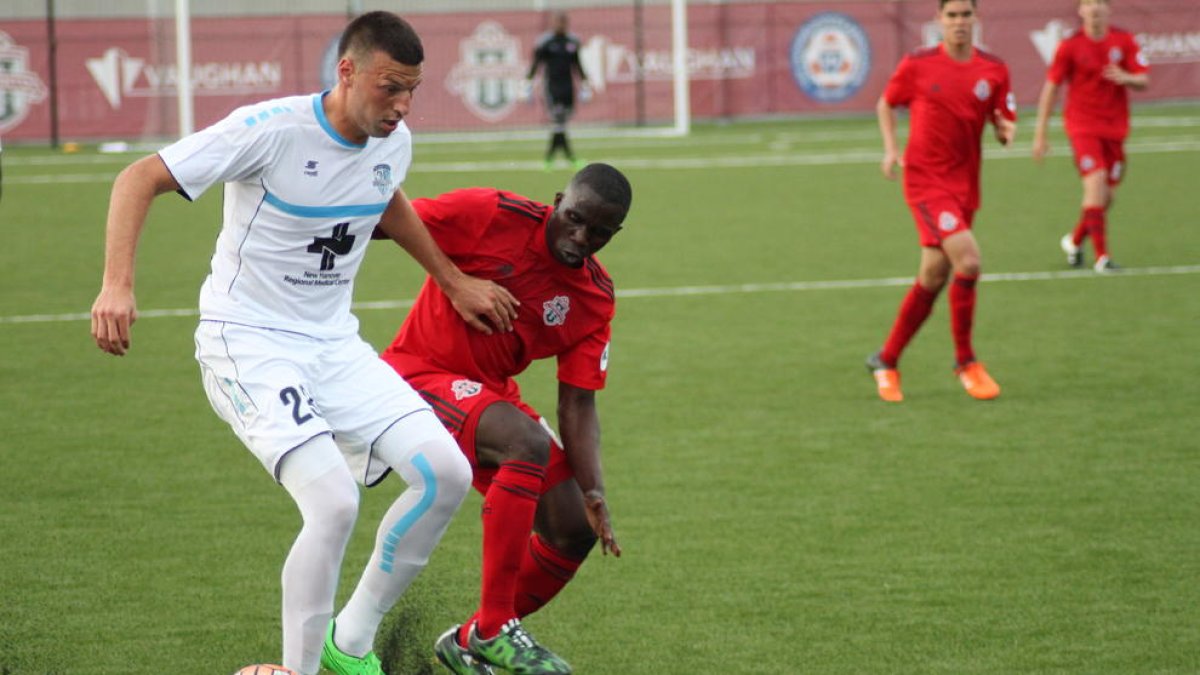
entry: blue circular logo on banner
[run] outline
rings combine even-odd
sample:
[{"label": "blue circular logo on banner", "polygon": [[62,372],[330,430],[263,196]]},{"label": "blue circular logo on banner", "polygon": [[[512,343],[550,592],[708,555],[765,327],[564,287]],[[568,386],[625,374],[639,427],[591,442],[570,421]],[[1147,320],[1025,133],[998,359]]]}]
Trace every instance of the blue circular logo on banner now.
[{"label": "blue circular logo on banner", "polygon": [[793,76],[800,89],[811,98],[820,102],[831,103],[841,102],[854,95],[864,84],[870,72],[870,44],[866,33],[858,22],[848,15],[836,12],[826,12],[814,16],[801,25],[793,39],[790,50],[790,64]]}]

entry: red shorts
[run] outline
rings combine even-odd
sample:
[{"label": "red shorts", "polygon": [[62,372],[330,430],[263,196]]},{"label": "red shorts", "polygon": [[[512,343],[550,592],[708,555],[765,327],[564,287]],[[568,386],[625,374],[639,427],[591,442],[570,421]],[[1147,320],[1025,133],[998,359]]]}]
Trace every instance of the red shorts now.
[{"label": "red shorts", "polygon": [[543,493],[574,476],[570,465],[558,439],[545,420],[532,408],[516,397],[510,397],[489,389],[480,383],[458,375],[440,372],[426,372],[411,376],[405,376],[405,380],[428,402],[439,419],[456,440],[473,468],[473,486],[481,493],[486,493],[498,469],[478,466],[475,444],[479,420],[484,410],[493,403],[504,401],[510,403],[544,427],[551,440],[551,447]]},{"label": "red shorts", "polygon": [[940,248],[944,239],[954,233],[971,230],[974,211],[963,207],[958,201],[947,197],[935,197],[908,204],[914,218],[921,246]]},{"label": "red shorts", "polygon": [[1107,175],[1107,181],[1110,186],[1119,184],[1123,176],[1125,165],[1125,154],[1123,148],[1123,141],[1103,138],[1089,135],[1071,135],[1070,140],[1073,149],[1076,167],[1081,176],[1085,176],[1099,170],[1105,170]]}]

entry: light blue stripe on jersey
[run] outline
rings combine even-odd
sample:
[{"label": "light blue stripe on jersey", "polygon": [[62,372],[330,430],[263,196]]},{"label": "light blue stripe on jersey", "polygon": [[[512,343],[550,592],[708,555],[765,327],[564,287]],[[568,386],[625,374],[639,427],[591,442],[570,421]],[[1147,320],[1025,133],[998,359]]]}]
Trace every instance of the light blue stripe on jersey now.
[{"label": "light blue stripe on jersey", "polygon": [[425,483],[425,490],[418,504],[401,518],[389,531],[385,537],[381,553],[380,569],[386,573],[392,573],[397,547],[400,541],[424,514],[429,510],[437,496],[437,478],[429,462],[423,454],[417,454],[412,460],[414,465],[422,475]]},{"label": "light blue stripe on jersey", "polygon": [[272,206],[290,215],[309,218],[326,218],[376,216],[383,213],[390,202],[352,205],[312,206],[299,205],[286,202],[268,191],[264,197],[265,201]]},{"label": "light blue stripe on jersey", "polygon": [[346,147],[357,149],[365,148],[367,144],[355,144],[343,138],[333,127],[326,116],[323,109],[323,99],[329,92],[329,90],[313,96],[313,104],[314,114],[319,124],[334,141]]}]

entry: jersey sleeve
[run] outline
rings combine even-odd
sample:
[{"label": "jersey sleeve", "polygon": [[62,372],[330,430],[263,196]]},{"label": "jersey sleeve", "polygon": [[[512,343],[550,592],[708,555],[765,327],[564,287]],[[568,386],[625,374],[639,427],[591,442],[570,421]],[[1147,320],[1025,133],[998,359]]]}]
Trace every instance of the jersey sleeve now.
[{"label": "jersey sleeve", "polygon": [[993,96],[993,101],[994,109],[1000,111],[1004,118],[1014,122],[1017,118],[1017,108],[1015,96],[1011,86],[1011,79],[1009,70],[1006,66],[1002,66],[1000,80]]},{"label": "jersey sleeve", "polygon": [[474,250],[496,211],[496,192],[491,190],[458,190],[432,198],[421,198],[413,200],[413,206],[437,244],[449,256],[465,254]]},{"label": "jersey sleeve", "polygon": [[1132,35],[1128,34],[1126,36],[1127,47],[1124,51],[1124,57],[1122,65],[1123,69],[1132,74],[1141,74],[1149,71],[1149,61],[1137,42]]},{"label": "jersey sleeve", "polygon": [[[258,175],[268,166],[279,136],[278,124],[247,124],[247,108],[234,111],[227,117],[209,127],[184,138],[160,151],[159,155],[187,198],[194,200],[214,184],[249,180]],[[276,118],[271,122],[281,121]]]},{"label": "jersey sleeve", "polygon": [[893,107],[908,105],[914,99],[915,81],[915,68],[913,60],[907,56],[902,59],[886,85],[883,96],[885,101]]},{"label": "jersey sleeve", "polygon": [[1046,79],[1055,85],[1059,85],[1070,78],[1072,71],[1073,62],[1070,41],[1064,40],[1059,45],[1055,52],[1054,57],[1047,71]]},{"label": "jersey sleeve", "polygon": [[557,380],[587,390],[599,390],[605,388],[611,333],[611,324],[606,322],[602,327],[574,346],[557,357]]}]

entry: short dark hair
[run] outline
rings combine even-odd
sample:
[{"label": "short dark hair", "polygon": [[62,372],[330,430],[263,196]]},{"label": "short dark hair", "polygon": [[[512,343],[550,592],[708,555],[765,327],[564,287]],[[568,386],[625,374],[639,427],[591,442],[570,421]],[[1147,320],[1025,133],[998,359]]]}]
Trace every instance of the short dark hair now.
[{"label": "short dark hair", "polygon": [[349,57],[354,58],[367,55],[375,51],[383,51],[392,59],[402,64],[412,66],[420,65],[424,60],[423,46],[417,33],[409,23],[394,13],[385,11],[373,11],[362,15],[353,20],[345,29],[339,42],[338,49],[339,58]]},{"label": "short dark hair", "polygon": [[[946,3],[954,0],[939,0],[939,10],[941,10]],[[977,3],[976,0],[970,0],[972,7],[977,7]]]},{"label": "short dark hair", "polygon": [[571,185],[583,185],[588,187],[606,202],[620,207],[627,212],[631,206],[632,196],[631,186],[627,178],[618,170],[610,165],[602,163],[592,163],[580,170],[571,180]]}]

